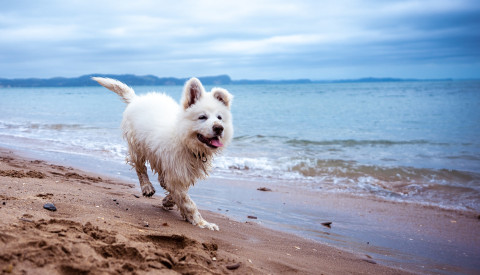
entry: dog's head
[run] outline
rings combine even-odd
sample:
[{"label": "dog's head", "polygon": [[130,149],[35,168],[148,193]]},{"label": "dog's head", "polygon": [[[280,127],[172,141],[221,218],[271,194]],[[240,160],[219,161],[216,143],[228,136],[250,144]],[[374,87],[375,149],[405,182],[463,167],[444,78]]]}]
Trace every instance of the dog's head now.
[{"label": "dog's head", "polygon": [[209,92],[205,92],[204,88],[200,81],[196,78],[191,78],[185,85],[181,102],[184,111],[182,121],[187,140],[188,146],[195,152],[204,152],[208,153],[217,151],[230,143],[233,135],[232,117],[230,111],[233,96],[227,90],[220,88],[214,88]]}]

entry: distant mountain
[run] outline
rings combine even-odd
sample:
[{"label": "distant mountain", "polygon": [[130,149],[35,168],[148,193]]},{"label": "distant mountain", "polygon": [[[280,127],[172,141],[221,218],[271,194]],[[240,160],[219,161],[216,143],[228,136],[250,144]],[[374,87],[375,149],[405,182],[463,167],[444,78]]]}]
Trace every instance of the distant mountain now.
[{"label": "distant mountain", "polygon": [[[62,77],[58,77],[46,79],[35,78],[15,79],[8,79],[0,78],[0,88],[5,87],[65,87],[88,86],[95,86],[99,85],[94,81],[90,79],[93,76],[107,77],[117,79],[131,86],[146,86],[169,85],[184,85],[188,78],[160,77],[152,75],[139,76],[130,74],[117,75],[109,74],[91,74],[78,77],[68,78]],[[309,79],[277,80],[233,80],[227,75],[221,75],[217,76],[198,77],[204,85],[222,85],[235,84],[239,85],[258,84],[297,84],[320,83],[344,83],[367,82],[389,82],[412,81],[423,81],[425,80],[411,79],[387,78],[365,78],[346,80],[331,80],[313,81]],[[450,79],[441,79],[444,80],[452,80]]]}]

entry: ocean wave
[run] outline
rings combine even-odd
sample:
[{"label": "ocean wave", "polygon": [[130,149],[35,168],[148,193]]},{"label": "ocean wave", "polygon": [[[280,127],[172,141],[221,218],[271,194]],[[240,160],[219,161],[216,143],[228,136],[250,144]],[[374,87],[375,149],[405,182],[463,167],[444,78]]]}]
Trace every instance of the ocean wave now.
[{"label": "ocean wave", "polygon": [[69,130],[97,130],[102,128],[91,126],[92,125],[74,124],[52,123],[43,123],[21,122],[6,122],[0,121],[0,129],[15,130],[23,131],[36,130],[64,131]]},{"label": "ocean wave", "polygon": [[360,195],[371,195],[385,198],[420,201],[426,201],[443,205],[460,206],[466,209],[473,209],[480,210],[480,174],[472,172],[455,170],[406,167],[392,167],[377,165],[362,165],[357,162],[334,159],[284,158],[267,158],[219,157],[214,163],[214,171],[228,177],[246,177],[272,180],[279,184],[292,184],[292,180],[298,186],[310,189],[332,192],[348,192]]},{"label": "ocean wave", "polygon": [[278,136],[274,135],[273,136],[255,135],[252,136],[244,135],[233,138],[235,142],[241,142],[269,141],[275,143],[280,142],[288,145],[295,146],[336,146],[345,147],[368,146],[386,146],[419,145],[449,146],[449,143],[431,141],[422,139],[416,140],[387,140],[383,139],[373,140],[362,140],[346,139],[322,140],[294,139],[282,136]]}]

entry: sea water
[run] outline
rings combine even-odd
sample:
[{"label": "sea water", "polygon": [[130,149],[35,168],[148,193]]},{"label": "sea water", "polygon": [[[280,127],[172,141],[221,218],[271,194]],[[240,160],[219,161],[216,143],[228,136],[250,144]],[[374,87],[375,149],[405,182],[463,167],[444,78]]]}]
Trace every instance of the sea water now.
[{"label": "sea water", "polygon": [[[323,192],[341,192],[362,196],[371,196],[383,199],[427,204],[445,208],[480,211],[480,81],[421,81],[415,82],[288,84],[276,85],[224,85],[234,96],[232,110],[235,132],[232,144],[222,155],[215,159],[212,177],[261,181],[267,181],[271,184]],[[130,168],[124,163],[127,150],[119,127],[125,105],[115,93],[100,87],[31,88],[0,88],[0,145],[52,155],[56,153],[85,158],[100,163],[103,169],[120,174]],[[134,87],[138,95],[153,91],[164,92],[178,101],[181,96],[182,86]]]}]

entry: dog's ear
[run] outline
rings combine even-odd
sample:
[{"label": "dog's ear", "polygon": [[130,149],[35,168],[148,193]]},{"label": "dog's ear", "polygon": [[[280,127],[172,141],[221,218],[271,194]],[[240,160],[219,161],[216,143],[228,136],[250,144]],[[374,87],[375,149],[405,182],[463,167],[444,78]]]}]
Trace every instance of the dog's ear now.
[{"label": "dog's ear", "polygon": [[222,88],[213,88],[212,91],[213,97],[222,103],[227,107],[230,108],[230,107],[233,97],[228,91]]},{"label": "dog's ear", "polygon": [[185,110],[197,102],[203,95],[205,93],[204,88],[200,81],[196,78],[192,78],[186,82],[184,89],[182,100],[183,101],[181,101]]}]

